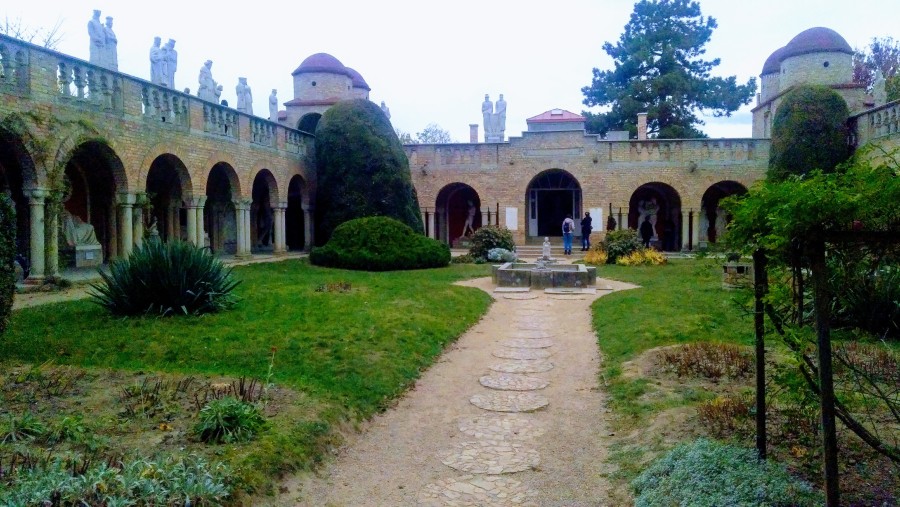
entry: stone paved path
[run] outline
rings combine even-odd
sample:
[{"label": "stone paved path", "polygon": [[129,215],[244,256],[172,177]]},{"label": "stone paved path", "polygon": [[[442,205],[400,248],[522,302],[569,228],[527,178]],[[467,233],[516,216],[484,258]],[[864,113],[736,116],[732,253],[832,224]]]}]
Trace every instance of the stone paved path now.
[{"label": "stone paved path", "polygon": [[[602,463],[607,455],[604,396],[597,388],[600,358],[590,320],[590,303],[609,291],[598,291],[598,295],[547,295],[539,292],[494,294],[496,301],[484,318],[457,341],[394,408],[372,420],[361,434],[352,436],[335,460],[315,475],[294,476],[283,484],[284,494],[271,505],[334,506],[605,506],[607,486]],[[493,290],[489,278],[464,283],[488,291]],[[633,285],[603,280],[599,285],[622,291]]]}]

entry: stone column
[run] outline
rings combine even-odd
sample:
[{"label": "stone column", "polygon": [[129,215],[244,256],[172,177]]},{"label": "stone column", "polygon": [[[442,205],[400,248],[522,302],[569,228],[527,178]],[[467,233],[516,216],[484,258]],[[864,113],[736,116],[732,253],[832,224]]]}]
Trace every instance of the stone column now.
[{"label": "stone column", "polygon": [[196,208],[196,218],[197,222],[196,227],[196,243],[200,248],[206,247],[205,238],[206,237],[204,223],[204,212],[205,202],[207,198],[205,195],[200,197],[196,197],[193,204]]},{"label": "stone column", "polygon": [[119,196],[120,219],[119,224],[119,252],[121,257],[127,257],[131,253],[134,242],[133,231],[134,227],[133,222],[133,208],[135,201],[135,195],[128,193],[120,193]]},{"label": "stone column", "polygon": [[249,255],[249,252],[245,250],[244,237],[243,203],[241,200],[234,200],[233,203],[235,211],[236,243],[236,257],[245,257]]},{"label": "stone column", "polygon": [[[484,208],[482,211],[482,223],[481,221],[482,226],[487,225],[489,225],[490,221],[489,219],[490,211],[489,206],[488,208]],[[474,225],[473,223],[473,227],[474,229]]]},{"label": "stone column", "polygon": [[435,213],[433,212],[428,215],[428,219],[429,237],[434,238],[432,239],[437,239],[435,228]]},{"label": "stone column", "polygon": [[177,207],[170,205],[167,211],[166,236],[169,242],[179,238],[176,235],[176,224],[179,218],[178,209]]},{"label": "stone column", "polygon": [[304,237],[305,243],[303,249],[308,252],[314,244],[314,237],[313,239],[314,230],[313,223],[314,215],[312,206],[307,205],[303,205],[304,219]]},{"label": "stone column", "polygon": [[274,210],[275,214],[275,222],[274,249],[275,253],[284,253],[287,251],[286,240],[286,216],[287,202],[280,202],[278,207]]},{"label": "stone column", "polygon": [[193,245],[200,246],[197,241],[197,209],[193,204],[193,198],[189,198],[187,204],[187,241]]},{"label": "stone column", "polygon": [[143,242],[144,228],[143,229],[144,221],[144,212],[145,210],[144,205],[146,201],[146,194],[137,194],[136,199],[136,206],[133,215],[133,233],[134,247],[138,248],[142,246]]},{"label": "stone column", "polygon": [[692,250],[699,250],[700,224],[700,212],[696,211],[693,213],[692,226]]},{"label": "stone column", "polygon": [[44,278],[45,270],[45,225],[44,216],[45,212],[44,208],[45,202],[48,192],[44,189],[34,189],[29,197],[30,217],[30,270],[29,279],[39,280]]},{"label": "stone column", "polygon": [[690,233],[690,216],[689,211],[682,211],[682,216],[681,225],[682,229],[681,233],[682,245],[682,251],[688,251],[689,247]]},{"label": "stone column", "polygon": [[426,217],[427,213],[424,208],[420,211],[423,227],[423,233],[427,236],[431,235],[430,234],[430,229],[428,229],[427,224],[427,219]]},{"label": "stone column", "polygon": [[[45,263],[45,277],[56,277],[59,273],[59,212],[62,208],[62,203],[55,203],[53,208],[45,201],[46,206],[51,212],[45,214],[44,220],[45,224],[45,248],[46,252]],[[54,207],[57,211],[53,212]]]}]

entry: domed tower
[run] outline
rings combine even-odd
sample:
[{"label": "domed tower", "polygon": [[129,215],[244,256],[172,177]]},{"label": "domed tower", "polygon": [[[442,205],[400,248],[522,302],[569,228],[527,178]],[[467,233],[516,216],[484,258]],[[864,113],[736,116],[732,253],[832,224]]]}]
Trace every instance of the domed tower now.
[{"label": "domed tower", "polygon": [[287,111],[287,125],[309,132],[313,132],[320,117],[329,107],[342,100],[354,98],[352,74],[338,59],[326,53],[317,53],[306,58],[292,74],[294,83],[294,99],[285,104]]},{"label": "domed tower", "polygon": [[350,73],[352,84],[352,94],[353,98],[360,98],[368,100],[371,89],[362,76],[358,72],[351,68],[347,67],[346,70]]},{"label": "domed tower", "polygon": [[853,83],[852,48],[842,36],[833,30],[825,27],[814,27],[802,32],[789,41],[785,46],[774,51],[765,62],[760,76],[761,88],[757,106],[753,110],[753,138],[767,138],[771,136],[771,128],[775,113],[783,95],[796,85],[818,85],[831,87],[843,97],[851,112],[859,111],[865,108],[865,85]]}]

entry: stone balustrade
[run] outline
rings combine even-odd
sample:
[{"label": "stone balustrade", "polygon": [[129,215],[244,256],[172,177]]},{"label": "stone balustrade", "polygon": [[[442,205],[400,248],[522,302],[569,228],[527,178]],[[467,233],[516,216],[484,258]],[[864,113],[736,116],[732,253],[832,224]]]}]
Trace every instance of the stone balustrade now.
[{"label": "stone balustrade", "polygon": [[293,156],[306,154],[314,141],[312,136],[276,123],[223,106],[204,101],[194,96],[151,83],[145,80],[103,68],[74,57],[0,34],[0,94],[19,96],[34,103],[60,104],[97,114],[112,115],[128,121],[142,121],[145,128],[162,129],[219,136],[223,139],[271,148]]},{"label": "stone balustrade", "polygon": [[891,102],[879,107],[868,110],[851,118],[851,123],[855,122],[856,144],[862,146],[870,141],[900,133],[900,100]]}]

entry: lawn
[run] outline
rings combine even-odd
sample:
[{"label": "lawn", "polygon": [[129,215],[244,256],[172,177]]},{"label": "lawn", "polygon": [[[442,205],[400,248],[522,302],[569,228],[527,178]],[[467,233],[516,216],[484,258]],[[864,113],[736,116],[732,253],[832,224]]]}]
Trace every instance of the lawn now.
[{"label": "lawn", "polygon": [[[89,300],[41,306],[14,312],[7,334],[0,341],[0,354],[6,371],[47,363],[87,369],[92,389],[97,389],[95,372],[112,371],[143,378],[150,372],[166,379],[179,379],[189,375],[210,379],[257,378],[292,392],[282,397],[289,404],[256,442],[241,446],[223,446],[214,453],[238,469],[239,487],[255,491],[270,489],[279,473],[306,467],[320,460],[326,446],[334,444],[339,425],[363,420],[390,406],[434,360],[444,347],[475,323],[488,308],[491,297],[482,291],[451,285],[456,281],[490,274],[487,266],[459,265],[432,270],[374,273],[315,268],[304,261],[294,260],[235,268],[234,275],[242,281],[236,292],[242,301],[233,311],[200,317],[146,318],[113,318]],[[96,431],[123,431],[121,416],[118,421],[96,422]],[[44,403],[50,410],[32,404],[35,413],[53,416],[52,405],[66,405],[58,400]],[[140,424],[149,427],[165,421],[165,414]],[[27,374],[7,379],[7,385],[23,379]],[[197,446],[186,434],[184,446]],[[107,395],[113,404],[121,401]]]}]

